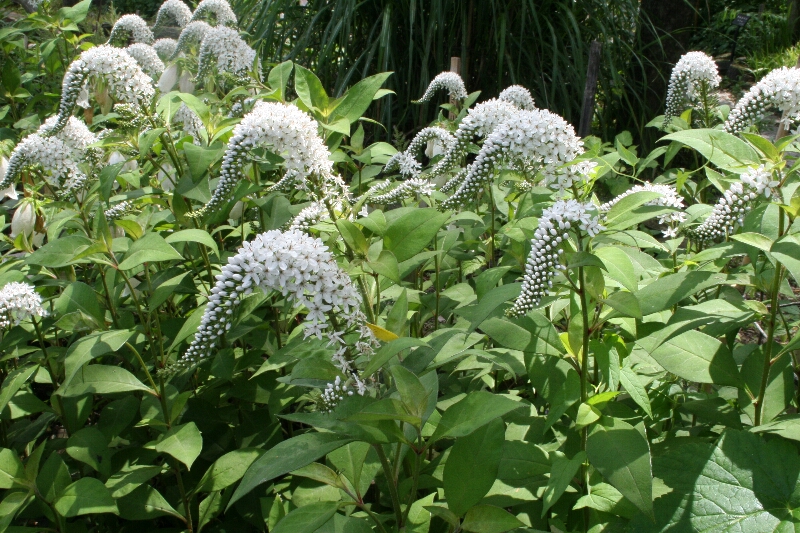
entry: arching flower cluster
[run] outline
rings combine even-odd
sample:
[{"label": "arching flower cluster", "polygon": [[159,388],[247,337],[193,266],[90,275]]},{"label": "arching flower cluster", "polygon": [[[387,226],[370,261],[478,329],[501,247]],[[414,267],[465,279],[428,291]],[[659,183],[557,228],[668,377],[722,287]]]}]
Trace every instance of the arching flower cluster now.
[{"label": "arching flower cluster", "polygon": [[534,100],[529,90],[522,86],[518,85],[512,85],[502,91],[498,97],[499,100],[508,102],[523,110],[531,110],[536,109]]},{"label": "arching flower cluster", "polygon": [[438,90],[446,90],[451,98],[458,100],[463,100],[467,98],[468,94],[463,80],[457,73],[445,71],[439,74],[432,80],[421,98],[415,102],[420,103],[429,101]]},{"label": "arching flower cluster", "polygon": [[[219,181],[210,201],[202,210],[195,212],[195,217],[222,206],[243,175],[243,168],[252,149],[266,147],[284,159],[283,165],[286,172],[283,178],[270,189],[275,190],[295,186],[309,193],[313,200],[332,202],[340,201],[348,196],[347,187],[338,176],[334,176],[328,150],[318,133],[317,124],[310,116],[294,106],[276,102],[258,102],[234,129],[223,158]],[[311,175],[317,183],[311,183]]]},{"label": "arching flower cluster", "polygon": [[310,205],[302,209],[294,218],[290,223],[289,228],[290,231],[300,231],[307,232],[311,226],[318,223],[324,218],[329,216],[326,206],[321,202],[312,202]]},{"label": "arching flower cluster", "polygon": [[136,43],[124,49],[139,65],[146,74],[155,80],[160,77],[164,70],[164,64],[155,48],[149,45],[140,43]]},{"label": "arching flower cluster", "polygon": [[154,35],[144,19],[134,14],[127,14],[122,16],[117,20],[112,29],[107,44],[112,45],[120,44],[123,46],[133,43],[137,43],[152,44],[154,40]]},{"label": "arching flower cluster", "polygon": [[557,201],[552,207],[544,210],[537,229],[531,242],[532,246],[526,265],[520,296],[508,311],[508,316],[519,316],[534,308],[552,287],[552,280],[558,270],[564,270],[565,266],[560,263],[560,257],[563,252],[562,244],[569,239],[569,230],[577,226],[591,237],[605,229],[600,223],[600,216],[595,206],[590,203],[580,203],[575,200]]},{"label": "arching flower cluster", "polygon": [[667,229],[663,230],[663,234],[667,237],[673,237],[677,236],[677,226],[686,220],[686,213],[682,212],[685,207],[683,198],[677,194],[676,189],[670,185],[647,183],[635,186],[610,201],[603,204],[599,207],[599,212],[606,213],[622,199],[632,194],[640,192],[652,192],[660,194],[661,196],[645,203],[644,205],[655,206],[673,207],[680,211],[665,214],[658,217],[658,222],[663,225],[668,225]]},{"label": "arching flower cluster", "polygon": [[177,40],[170,38],[159,38],[152,45],[158,56],[163,62],[169,60],[175,53],[177,49]]},{"label": "arching flower cluster", "polygon": [[505,122],[521,110],[514,105],[515,104],[497,99],[491,99],[473,106],[462,120],[455,134],[455,141],[450,150],[446,151],[444,156],[431,170],[432,175],[438,175],[448,171],[455,167],[466,154],[470,144],[475,137],[485,137],[489,135],[501,124]]},{"label": "arching flower cluster", "polygon": [[396,153],[384,166],[384,172],[389,172],[398,169],[402,175],[409,177],[417,177],[421,172],[421,165],[417,158],[427,147],[430,142],[438,143],[441,151],[445,153],[453,149],[456,139],[453,134],[443,128],[437,127],[426,127],[421,130],[413,139],[405,151]]},{"label": "arching flower cluster", "polygon": [[390,204],[398,201],[404,198],[419,195],[429,196],[435,191],[435,185],[430,180],[423,178],[415,177],[411,177],[397,184],[390,181],[386,181],[372,187],[365,195],[371,204]]},{"label": "arching flower cluster", "polygon": [[116,204],[103,212],[106,219],[110,221],[119,219],[133,212],[135,209],[133,202],[126,200]]},{"label": "arching flower cluster", "polygon": [[192,137],[194,141],[194,144],[199,144],[203,138],[201,131],[205,129],[205,127],[202,121],[193,110],[192,110],[184,103],[179,108],[173,117],[173,123],[182,125],[183,131]]},{"label": "arching flower cluster", "polygon": [[239,35],[235,29],[223,26],[218,26],[206,32],[202,41],[199,54],[199,76],[208,75],[215,66],[218,72],[227,72],[239,76],[244,76],[253,69],[256,53]]},{"label": "arching flower cluster", "polygon": [[193,47],[199,47],[204,37],[212,28],[206,21],[191,21],[180,33],[175,50],[170,59],[174,59],[179,54],[183,52],[187,52]]},{"label": "arching flower cluster", "polygon": [[98,139],[79,119],[70,116],[64,127],[54,135],[49,135],[56,123],[57,117],[51,117],[41,126],[37,132],[26,137],[13,149],[5,175],[0,182],[0,189],[12,186],[23,169],[33,166],[39,167],[44,173],[45,180],[52,186],[61,187],[61,194],[66,195],[83,184],[87,178],[78,166],[79,162],[93,159],[96,154],[88,147]]},{"label": "arching flower cluster", "polygon": [[769,198],[775,193],[775,189],[779,184],[773,177],[772,173],[762,165],[743,174],[740,181],[733,183],[715,205],[710,215],[697,227],[684,229],[684,232],[689,239],[699,242],[706,242],[724,238],[734,232],[737,227],[742,224],[747,213],[761,196]]},{"label": "arching flower cluster", "polygon": [[785,113],[783,120],[787,129],[800,118],[800,69],[783,67],[772,71],[749,90],[737,103],[724,125],[724,129],[730,133],[740,132],[764,117],[768,110],[775,107]]},{"label": "arching flower cluster", "polygon": [[[328,338],[336,350],[332,358],[334,363],[344,375],[354,380],[360,394],[367,388],[357,375],[352,359],[360,355],[370,356],[377,343],[360,309],[361,298],[347,274],[338,267],[332,255],[322,241],[296,230],[285,231],[272,230],[257,236],[253,241],[245,242],[236,255],[230,258],[218,276],[197,332],[181,361],[184,366],[209,355],[219,339],[231,326],[234,309],[240,299],[259,289],[265,292],[272,290],[278,291],[296,306],[307,308],[304,324],[304,337]],[[347,331],[358,331],[360,338],[351,351],[343,337]],[[336,317],[336,325],[329,321],[328,313]]]},{"label": "arching flower cluster", "polygon": [[34,287],[26,283],[16,282],[12,282],[5,285],[0,290],[0,327],[5,328],[18,324],[33,317],[43,317],[47,316],[47,312],[42,306],[42,300],[40,295],[36,293]]},{"label": "arching flower cluster", "polygon": [[120,102],[139,105],[149,102],[155,94],[152,80],[139,66],[136,61],[124,50],[104,45],[85,50],[69,67],[62,83],[62,96],[56,121],[49,133],[55,133],[65,126],[81,93],[87,90],[87,85],[92,78],[101,78],[106,84],[111,96]]},{"label": "arching flower cluster", "polygon": [[515,168],[524,169],[528,171],[535,170],[543,176],[547,185],[560,190],[568,189],[575,183],[585,179],[585,174],[589,169],[587,164],[567,165],[583,152],[582,141],[576,136],[573,128],[561,117],[546,110],[535,109],[530,111],[519,111],[495,129],[488,137],[476,158],[468,168],[463,180],[454,194],[442,204],[446,208],[451,208],[473,200],[491,179],[496,167],[505,162]]},{"label": "arching flower cluster", "polygon": [[155,29],[164,26],[174,26],[182,28],[186,26],[190,21],[192,17],[192,11],[182,0],[165,0],[160,7],[157,13],[155,22],[153,28]]},{"label": "arching flower cluster", "polygon": [[198,5],[192,16],[191,21],[203,20],[208,22],[213,26],[224,26],[235,25],[237,22],[237,17],[226,0],[202,0]]},{"label": "arching flower cluster", "polygon": [[704,53],[695,51],[684,54],[673,69],[669,82],[666,101],[666,110],[663,123],[665,128],[670,123],[673,116],[678,116],[686,102],[696,103],[703,90],[707,91],[717,88],[721,81],[716,64],[713,59]]}]

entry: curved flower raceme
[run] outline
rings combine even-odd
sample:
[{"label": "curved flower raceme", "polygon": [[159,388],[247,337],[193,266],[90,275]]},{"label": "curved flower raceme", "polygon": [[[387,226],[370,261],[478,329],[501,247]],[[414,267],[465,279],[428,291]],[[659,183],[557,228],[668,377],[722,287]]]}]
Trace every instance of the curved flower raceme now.
[{"label": "curved flower raceme", "polygon": [[153,29],[163,26],[174,26],[182,28],[186,26],[190,21],[192,17],[192,11],[182,0],[166,0],[161,5],[157,13]]},{"label": "curved flower raceme", "polygon": [[321,202],[312,202],[310,205],[304,208],[294,217],[289,226],[289,231],[300,231],[307,232],[309,228],[323,219],[329,217],[329,214],[325,205]]},{"label": "curved flower raceme", "polygon": [[743,174],[740,181],[733,183],[715,205],[710,215],[697,227],[684,229],[684,232],[689,239],[699,242],[704,242],[721,239],[733,233],[737,227],[742,224],[747,213],[762,195],[766,198],[770,198],[775,192],[775,188],[779,185],[778,181],[774,180],[771,172],[762,165]]},{"label": "curved flower raceme", "polygon": [[[370,355],[377,342],[372,334],[360,309],[361,298],[347,274],[338,267],[332,255],[322,241],[297,230],[271,230],[244,244],[222,269],[194,338],[179,364],[189,364],[209,355],[220,337],[230,328],[234,308],[240,299],[259,289],[265,292],[272,290],[278,291],[296,306],[308,309],[304,322],[304,336],[330,339],[330,345],[337,347],[332,361],[345,376],[352,378],[363,395],[366,386],[359,378],[351,359],[356,355]],[[348,331],[358,331],[360,338],[352,353],[342,336]],[[328,312],[337,318],[335,324],[328,320]]]},{"label": "curved flower raceme", "polygon": [[664,184],[656,184],[646,183],[644,184],[635,186],[608,202],[604,203],[599,207],[599,211],[603,213],[607,212],[622,199],[632,194],[640,192],[652,192],[661,194],[661,196],[645,203],[644,205],[655,206],[673,207],[681,211],[674,212],[658,216],[658,220],[660,224],[669,226],[662,233],[667,237],[673,237],[677,236],[677,225],[686,220],[686,214],[682,210],[685,208],[683,198],[678,195],[676,189],[672,186]]},{"label": "curved flower raceme", "polygon": [[106,219],[110,221],[119,219],[124,216],[129,214],[135,210],[135,205],[130,201],[126,200],[116,204],[103,212]]},{"label": "curved flower raceme", "polygon": [[366,194],[371,204],[389,204],[400,200],[400,199],[416,195],[431,195],[435,189],[435,185],[428,179],[416,177],[411,177],[399,183],[400,184],[389,181],[373,186]]},{"label": "curved flower raceme", "polygon": [[724,129],[730,133],[738,133],[765,116],[766,112],[770,109],[775,107],[786,114],[782,120],[787,130],[792,123],[798,120],[800,113],[800,69],[783,67],[772,71],[749,90],[737,103],[724,125]]},{"label": "curved flower raceme", "polygon": [[421,171],[421,166],[416,157],[426,149],[428,144],[432,141],[439,144],[445,153],[453,149],[456,140],[453,134],[443,128],[437,127],[426,127],[419,132],[413,139],[405,151],[399,152],[390,158],[384,167],[384,171],[387,172],[397,169],[405,176],[412,177],[417,177]]},{"label": "curved flower raceme", "polygon": [[589,169],[587,164],[567,165],[583,152],[582,142],[575,134],[573,127],[559,116],[546,110],[537,109],[529,111],[518,110],[515,115],[499,126],[488,137],[473,163],[469,166],[462,182],[454,194],[442,205],[446,208],[451,208],[473,200],[491,178],[496,167],[504,161],[516,168],[536,171],[543,175],[547,185],[560,190],[568,189],[575,183],[585,179],[585,174]]},{"label": "curved flower raceme", "polygon": [[206,20],[213,26],[222,26],[235,25],[237,22],[237,17],[226,0],[202,0],[198,5],[192,16],[191,21]]},{"label": "curved flower raceme", "polygon": [[693,103],[697,101],[702,90],[716,89],[721,81],[716,64],[713,59],[704,53],[695,51],[684,54],[673,69],[669,83],[666,101],[666,110],[664,118],[664,128],[670,123],[672,117],[679,114],[683,105],[688,101]]},{"label": "curved flower raceme", "polygon": [[504,101],[511,103],[520,109],[527,110],[537,109],[536,108],[534,100],[529,90],[522,86],[518,85],[512,85],[505,89],[499,94],[498,99]]},{"label": "curved flower raceme", "polygon": [[201,131],[205,129],[205,126],[202,121],[195,112],[190,109],[186,104],[182,104],[173,117],[173,123],[180,124],[182,125],[182,129],[193,138],[195,144],[199,144],[203,138]]},{"label": "curved flower raceme", "polygon": [[176,47],[170,59],[173,59],[182,52],[187,52],[192,47],[199,47],[202,42],[204,37],[213,27],[204,21],[192,21],[182,30],[179,36]]},{"label": "curved flower raceme", "polygon": [[155,41],[152,46],[161,61],[167,61],[172,57],[177,49],[177,40],[170,38],[160,38]]},{"label": "curved flower raceme", "polygon": [[556,202],[552,207],[544,210],[537,229],[531,242],[532,248],[527,261],[520,295],[513,306],[508,311],[509,316],[519,316],[534,308],[547,293],[552,286],[552,279],[558,270],[562,270],[566,267],[560,263],[559,258],[563,251],[562,244],[569,239],[569,229],[577,226],[591,237],[605,229],[600,223],[600,216],[595,206],[590,203],[580,203],[574,200]]},{"label": "curved flower raceme", "polygon": [[227,72],[239,76],[244,76],[253,69],[256,53],[239,35],[235,29],[224,26],[219,26],[206,31],[201,44],[198,61],[199,65],[199,76],[203,76],[211,72],[215,65],[218,72]]},{"label": "curved flower raceme", "polygon": [[47,312],[42,306],[42,300],[40,295],[36,293],[34,287],[26,283],[16,282],[12,282],[5,285],[0,290],[0,327],[4,328],[19,324],[23,321],[35,317],[43,317],[47,316]]},{"label": "curved flower raceme", "polygon": [[122,16],[117,20],[112,29],[107,44],[111,45],[119,43],[125,46],[131,43],[137,43],[152,44],[154,40],[154,35],[144,19],[134,14],[127,14]]},{"label": "curved flower raceme", "polygon": [[111,96],[122,103],[141,105],[150,101],[155,93],[152,79],[141,69],[134,58],[123,50],[106,45],[102,45],[83,52],[80,57],[70,64],[62,84],[62,96],[57,117],[49,134],[56,133],[65,126],[80,95],[86,88],[91,78],[102,78],[106,84]]},{"label": "curved flower raceme", "polygon": [[141,43],[136,43],[124,49],[131,57],[133,57],[145,73],[155,80],[160,77],[164,70],[164,64],[155,48],[149,45]]},{"label": "curved flower raceme", "polygon": [[464,82],[460,76],[454,72],[445,71],[437,75],[430,83],[422,97],[415,102],[420,103],[429,101],[438,90],[446,90],[451,98],[458,100],[464,100],[468,95]]},{"label": "curved flower raceme", "polygon": [[[234,129],[223,158],[219,182],[208,204],[193,215],[197,216],[219,208],[225,201],[243,175],[242,171],[251,150],[261,147],[269,147],[271,151],[284,159],[285,176],[270,189],[276,190],[294,185],[308,192],[314,201],[338,201],[348,197],[347,187],[338,176],[333,175],[333,164],[329,158],[329,152],[318,132],[316,123],[310,116],[294,106],[280,103],[262,101],[257,103]],[[308,181],[311,176],[318,182],[312,185]]]}]

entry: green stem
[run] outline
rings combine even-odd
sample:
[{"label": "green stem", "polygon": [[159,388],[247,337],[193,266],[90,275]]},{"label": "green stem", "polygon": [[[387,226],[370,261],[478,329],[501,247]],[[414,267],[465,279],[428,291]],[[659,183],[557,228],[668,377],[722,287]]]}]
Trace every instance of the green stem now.
[{"label": "green stem", "polygon": [[140,364],[146,375],[149,382],[155,394],[157,394],[158,388],[152,377],[152,376],[139,352],[128,342],[124,343],[134,354]]},{"label": "green stem", "polygon": [[412,476],[412,485],[407,505],[403,517],[402,523],[406,524],[412,504],[416,501],[416,495],[418,487],[419,474],[421,469],[422,458],[422,454],[425,451],[418,451],[413,448],[412,449],[415,455],[414,460],[414,466]]},{"label": "green stem", "polygon": [[[403,515],[401,511],[399,494],[398,493],[396,481],[392,474],[392,469],[384,452],[380,443],[373,446],[376,450],[378,455],[388,484],[394,512],[397,522],[397,528],[399,531],[402,527],[403,521]],[[396,446],[400,446],[399,442]]]},{"label": "green stem", "polygon": [[101,269],[100,276],[104,288],[107,304],[111,313],[112,317],[112,321],[115,329],[119,329],[117,313],[112,301],[111,296],[105,275],[105,269]]}]

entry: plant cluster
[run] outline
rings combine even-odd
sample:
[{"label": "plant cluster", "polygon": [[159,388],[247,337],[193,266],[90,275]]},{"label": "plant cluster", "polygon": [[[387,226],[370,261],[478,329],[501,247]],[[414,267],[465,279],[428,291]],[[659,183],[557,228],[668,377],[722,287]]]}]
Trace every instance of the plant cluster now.
[{"label": "plant cluster", "polygon": [[[800,436],[797,284],[800,279],[800,174],[788,154],[799,150],[796,134],[770,142],[754,132],[766,108],[780,108],[791,126],[798,115],[793,71],[776,71],[728,114],[710,97],[717,74],[703,57],[687,56],[672,79],[669,114],[650,123],[667,131],[663,145],[641,156],[628,133],[609,141],[579,137],[565,118],[536,106],[542,95],[514,85],[483,101],[455,73],[440,74],[420,99],[445,90],[452,99],[435,122],[422,129],[403,150],[368,138],[365,113],[389,95],[387,72],[364,78],[334,98],[312,71],[287,60],[262,75],[260,62],[224,0],[205,0],[193,11],[167,0],[155,18],[184,26],[178,39],[155,46],[140,19],[120,19],[109,42],[82,50],[66,68],[58,107],[1,159],[4,219],[0,284],[0,531],[124,531],[144,528],[187,531],[502,533],[509,531],[782,531],[797,527]],[[601,202],[602,185],[613,182],[624,189]]]}]

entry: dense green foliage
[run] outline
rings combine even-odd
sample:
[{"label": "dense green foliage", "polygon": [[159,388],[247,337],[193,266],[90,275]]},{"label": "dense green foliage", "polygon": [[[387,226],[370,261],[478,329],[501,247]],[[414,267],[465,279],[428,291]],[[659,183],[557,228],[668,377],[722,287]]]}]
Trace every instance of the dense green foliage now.
[{"label": "dense green foliage", "polygon": [[[441,106],[435,139],[410,145],[430,156],[369,140],[367,115],[394,97],[394,107],[424,114],[425,106],[409,103],[385,87],[402,87],[415,100],[425,91],[417,73],[385,72],[381,62],[339,80],[310,54],[260,73],[257,59],[234,73],[201,58],[196,43],[165,64],[187,74],[180,86],[145,78],[154,95],[123,106],[109,77],[78,78],[71,68],[63,95],[59,77],[90,39],[80,31],[90,0],[68,11],[34,14],[0,31],[3,65],[4,157],[22,153],[24,135],[58,112],[98,134],[75,166],[88,179],[71,190],[54,178],[50,157],[6,169],[20,198],[5,200],[0,281],[0,531],[176,531],[302,533],[503,533],[507,531],[790,531],[800,524],[800,408],[797,284],[800,279],[800,166],[788,156],[800,150],[797,135],[769,141],[751,127],[735,135],[722,129],[730,109],[716,106],[707,89],[666,124],[654,111],[650,126],[666,130],[657,149],[643,154],[629,133],[579,140],[561,117],[531,107],[522,90],[498,103],[475,91]],[[284,285],[255,282],[253,294],[239,292],[246,266],[268,281],[273,273],[299,269],[313,280],[322,263],[302,246],[285,246],[280,264],[248,256],[248,247],[268,231],[265,246],[284,238],[328,247],[327,267],[343,274],[338,283],[357,292],[356,312],[316,307],[325,283],[303,285],[299,296]],[[553,253],[539,300],[524,306],[532,260]],[[14,283],[28,283],[46,313],[12,314]],[[195,335],[209,309],[221,309],[205,345]],[[86,109],[78,120],[74,80],[88,80]],[[532,85],[537,106],[562,89]],[[295,164],[323,147],[314,173]],[[327,320],[322,338],[304,335],[318,320]],[[381,195],[415,183],[409,193],[381,201]],[[202,344],[202,357],[181,362],[188,349]],[[120,66],[126,58],[121,49],[102,48]],[[44,144],[64,133],[45,129],[37,133]],[[732,212],[729,226],[709,226]],[[374,334],[376,349],[358,347]],[[484,130],[468,130],[482,116]]]}]

